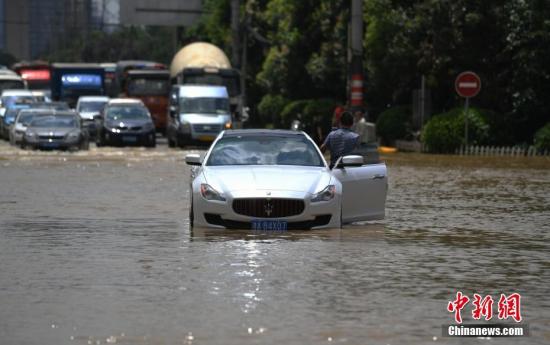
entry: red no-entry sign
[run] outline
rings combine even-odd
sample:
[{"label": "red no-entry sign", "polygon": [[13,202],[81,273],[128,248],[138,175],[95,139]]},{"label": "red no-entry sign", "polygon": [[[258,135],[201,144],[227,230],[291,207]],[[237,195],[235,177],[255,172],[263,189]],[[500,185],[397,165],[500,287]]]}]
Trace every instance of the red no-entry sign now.
[{"label": "red no-entry sign", "polygon": [[470,98],[476,96],[479,92],[481,88],[481,81],[479,77],[476,73],[469,71],[460,73],[455,81],[455,89],[458,94],[462,97],[466,98]]}]

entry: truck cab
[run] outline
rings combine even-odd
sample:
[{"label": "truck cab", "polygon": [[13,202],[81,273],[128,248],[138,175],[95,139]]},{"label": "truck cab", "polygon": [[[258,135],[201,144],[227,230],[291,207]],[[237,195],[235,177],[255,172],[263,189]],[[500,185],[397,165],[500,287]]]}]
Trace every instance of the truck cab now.
[{"label": "truck cab", "polygon": [[224,86],[200,85],[174,85],[171,90],[169,112],[167,130],[168,143],[170,147],[182,147],[193,142],[212,142],[222,130],[232,128],[230,102],[227,90]]}]

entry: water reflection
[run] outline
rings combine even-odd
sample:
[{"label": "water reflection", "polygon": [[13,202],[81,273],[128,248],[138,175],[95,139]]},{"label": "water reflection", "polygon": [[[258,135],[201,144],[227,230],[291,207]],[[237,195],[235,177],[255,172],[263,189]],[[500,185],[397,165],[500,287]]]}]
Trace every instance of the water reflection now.
[{"label": "water reflection", "polygon": [[[441,326],[452,319],[445,306],[459,288],[465,294],[521,293],[525,320],[530,324],[531,337],[523,339],[498,339],[498,344],[546,344],[550,342],[550,303],[547,296],[550,279],[550,208],[550,164],[542,160],[469,158],[465,157],[398,155],[388,158],[390,181],[386,220],[378,223],[355,224],[339,229],[259,234],[249,230],[188,229],[188,169],[181,160],[186,152],[168,149],[115,148],[83,154],[31,152],[13,158],[0,146],[0,195],[0,321],[0,337],[16,344],[86,344],[93,343],[152,344],[213,343],[222,344],[273,343],[296,344],[340,343],[421,344],[432,343],[461,344],[465,340],[441,339]],[[484,343],[488,340],[467,339],[467,343]]]}]

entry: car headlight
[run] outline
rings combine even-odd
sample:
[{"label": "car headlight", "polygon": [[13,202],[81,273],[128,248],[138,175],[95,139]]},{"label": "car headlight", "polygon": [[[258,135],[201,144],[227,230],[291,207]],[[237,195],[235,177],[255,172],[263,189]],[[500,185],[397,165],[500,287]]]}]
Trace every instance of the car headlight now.
[{"label": "car headlight", "polygon": [[328,185],[327,187],[320,192],[316,194],[312,197],[311,202],[315,202],[328,201],[334,198],[334,197],[336,193],[336,189],[334,185]]},{"label": "car headlight", "polygon": [[202,196],[207,200],[227,201],[226,200],[222,195],[209,185],[202,183],[200,187],[200,191]]},{"label": "car headlight", "polygon": [[27,140],[36,140],[37,138],[38,137],[36,132],[34,132],[26,131],[24,135]]},{"label": "car headlight", "polygon": [[121,131],[120,129],[116,128],[107,128],[114,133],[120,133]]}]

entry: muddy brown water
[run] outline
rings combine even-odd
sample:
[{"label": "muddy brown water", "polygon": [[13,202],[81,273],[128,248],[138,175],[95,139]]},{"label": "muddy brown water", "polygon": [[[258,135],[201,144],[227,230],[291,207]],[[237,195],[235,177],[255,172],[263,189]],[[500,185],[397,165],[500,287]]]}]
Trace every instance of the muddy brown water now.
[{"label": "muddy brown water", "polygon": [[[260,234],[244,231],[190,230],[188,220],[188,167],[183,163],[184,154],[198,150],[179,151],[160,146],[153,150],[134,148],[101,148],[79,153],[20,151],[0,143],[0,344],[431,344],[550,344],[550,160],[545,158],[467,157],[400,154],[386,157],[390,179],[386,221],[352,225],[343,229]],[[470,296],[475,293],[497,297],[502,293],[521,292],[523,322],[529,326],[529,338],[458,339],[442,338],[441,325],[454,322],[446,306],[458,290]],[[466,322],[471,320],[469,306],[462,311]]]}]

